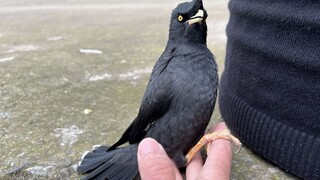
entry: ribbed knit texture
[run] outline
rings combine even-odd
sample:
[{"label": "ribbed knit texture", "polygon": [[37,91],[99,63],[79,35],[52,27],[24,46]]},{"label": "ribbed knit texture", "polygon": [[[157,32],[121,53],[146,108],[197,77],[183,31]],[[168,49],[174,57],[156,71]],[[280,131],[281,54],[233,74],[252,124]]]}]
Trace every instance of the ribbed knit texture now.
[{"label": "ribbed knit texture", "polygon": [[268,0],[261,1],[251,0],[231,0],[229,4],[230,14],[230,19],[227,29],[228,42],[225,69],[221,79],[219,101],[222,116],[232,131],[241,139],[243,143],[256,152],[284,169],[305,179],[320,179],[320,2],[316,1]]}]

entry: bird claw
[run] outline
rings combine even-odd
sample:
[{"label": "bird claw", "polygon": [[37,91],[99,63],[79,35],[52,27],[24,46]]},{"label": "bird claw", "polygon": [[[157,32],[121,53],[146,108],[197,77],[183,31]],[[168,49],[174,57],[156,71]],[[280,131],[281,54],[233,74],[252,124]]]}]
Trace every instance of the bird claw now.
[{"label": "bird claw", "polygon": [[186,154],[187,163],[189,163],[193,157],[203,146],[207,144],[207,152],[209,152],[211,146],[210,142],[220,139],[228,140],[234,143],[239,147],[235,154],[239,153],[241,149],[241,145],[242,145],[239,139],[232,135],[229,130],[222,130],[224,131],[219,131],[213,132],[209,134],[204,135],[193,148],[189,151],[187,155]]},{"label": "bird claw", "polygon": [[[221,131],[215,132],[205,135],[206,140],[207,138],[208,143],[213,141],[217,139],[220,139],[229,140],[235,144],[237,147],[238,145],[238,150],[234,153],[236,154],[240,152],[241,150],[242,143],[241,143],[239,139],[232,135],[229,130],[225,130]],[[210,149],[211,144],[206,145],[209,147],[207,150],[208,153]]]}]

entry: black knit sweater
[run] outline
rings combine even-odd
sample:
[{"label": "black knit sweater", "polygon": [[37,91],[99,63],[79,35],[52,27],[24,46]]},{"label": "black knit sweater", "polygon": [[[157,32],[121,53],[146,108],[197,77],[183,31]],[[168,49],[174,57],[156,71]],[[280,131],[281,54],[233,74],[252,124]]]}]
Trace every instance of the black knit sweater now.
[{"label": "black knit sweater", "polygon": [[227,46],[227,53],[224,72],[221,79],[219,101],[222,115],[231,130],[251,149],[284,169],[305,179],[320,179],[320,1],[295,0],[231,0],[229,4],[230,18],[227,30],[228,41]]}]

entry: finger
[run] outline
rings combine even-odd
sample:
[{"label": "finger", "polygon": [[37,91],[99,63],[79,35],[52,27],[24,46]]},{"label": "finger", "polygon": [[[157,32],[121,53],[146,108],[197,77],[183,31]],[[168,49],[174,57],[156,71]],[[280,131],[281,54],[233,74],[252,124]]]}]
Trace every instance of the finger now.
[{"label": "finger", "polygon": [[[219,139],[212,142],[210,151],[208,152],[208,156],[203,168],[200,173],[200,177],[206,177],[210,179],[220,179],[222,180],[227,179],[225,180],[230,179],[230,175],[232,159],[232,147],[230,142],[225,140]],[[227,127],[225,123],[220,123],[214,128],[214,131],[219,131],[227,129]]]},{"label": "finger", "polygon": [[138,147],[138,154],[137,152],[138,162],[139,171],[141,178],[141,179],[154,180],[172,179],[176,179],[177,173],[177,169],[172,162],[161,145],[158,142],[151,138],[145,138],[145,139],[141,141]]},{"label": "finger", "polygon": [[198,151],[193,158],[192,158],[187,167],[186,172],[186,177],[188,180],[192,180],[197,179],[197,177],[200,173],[201,169],[203,166],[203,161],[201,155],[200,151],[199,153]]},{"label": "finger", "polygon": [[179,170],[176,166],[174,162],[172,160],[171,162],[174,168],[175,174],[175,180],[183,180],[182,176]]},{"label": "finger", "polygon": [[220,131],[228,129],[225,123],[226,122],[219,122],[219,123],[209,129],[210,132],[216,131]]}]

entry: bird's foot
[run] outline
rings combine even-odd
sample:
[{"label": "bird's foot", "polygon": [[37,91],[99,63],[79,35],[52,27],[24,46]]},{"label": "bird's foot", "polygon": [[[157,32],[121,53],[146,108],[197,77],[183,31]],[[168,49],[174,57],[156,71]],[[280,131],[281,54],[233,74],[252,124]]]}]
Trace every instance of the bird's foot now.
[{"label": "bird's foot", "polygon": [[187,162],[188,163],[190,162],[193,157],[203,146],[207,145],[207,151],[208,153],[211,145],[210,141],[211,142],[219,139],[229,140],[235,143],[239,148],[236,152],[237,154],[241,149],[241,145],[242,145],[239,139],[232,135],[229,130],[225,130],[221,131],[217,131],[209,134],[205,134],[198,142],[188,153],[186,156]]}]

